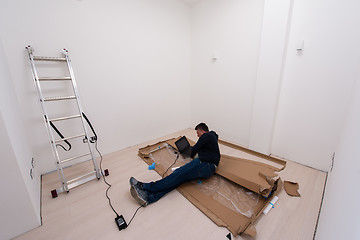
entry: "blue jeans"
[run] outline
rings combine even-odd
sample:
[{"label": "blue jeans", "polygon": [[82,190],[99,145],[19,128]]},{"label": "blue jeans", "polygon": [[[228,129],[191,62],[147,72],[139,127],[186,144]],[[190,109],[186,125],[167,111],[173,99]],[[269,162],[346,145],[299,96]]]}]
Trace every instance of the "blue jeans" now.
[{"label": "blue jeans", "polygon": [[177,169],[173,173],[162,179],[155,182],[144,183],[142,188],[147,194],[147,200],[149,204],[155,202],[167,193],[171,191],[181,185],[182,183],[190,181],[195,179],[208,178],[214,174],[215,170],[215,165],[211,163],[202,162],[197,158],[192,160],[192,161]]}]

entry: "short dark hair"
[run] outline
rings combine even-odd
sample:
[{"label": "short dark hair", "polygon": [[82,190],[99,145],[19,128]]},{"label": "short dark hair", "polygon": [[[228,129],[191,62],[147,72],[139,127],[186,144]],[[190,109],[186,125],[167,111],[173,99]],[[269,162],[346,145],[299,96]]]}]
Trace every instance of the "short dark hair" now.
[{"label": "short dark hair", "polygon": [[195,130],[199,130],[197,129],[202,130],[206,132],[209,132],[209,130],[208,126],[204,123],[199,123],[195,128]]}]

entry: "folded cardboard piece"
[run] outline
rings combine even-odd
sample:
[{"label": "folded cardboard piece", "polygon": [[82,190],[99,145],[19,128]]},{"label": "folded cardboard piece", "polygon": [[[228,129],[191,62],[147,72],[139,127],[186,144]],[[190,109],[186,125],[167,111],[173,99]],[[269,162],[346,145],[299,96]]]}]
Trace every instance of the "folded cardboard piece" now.
[{"label": "folded cardboard piece", "polygon": [[300,197],[301,196],[299,192],[298,193],[299,185],[299,184],[295,182],[288,181],[284,181],[284,188],[286,193],[290,196],[296,197]]},{"label": "folded cardboard piece", "polygon": [[[251,160],[235,157],[225,155],[221,155],[220,163],[216,170],[216,174],[208,179],[199,181],[192,181],[184,184],[176,189],[214,222],[219,226],[227,227],[233,235],[245,233],[251,236],[256,236],[256,231],[253,225],[263,211],[272,199],[283,188],[283,183],[276,172],[280,171],[285,168],[287,162],[277,159],[244,149],[249,153],[277,163],[283,166],[279,168],[270,165]],[[169,175],[172,171],[168,168],[178,159],[172,167],[181,166],[192,160],[189,158],[177,157],[175,142],[180,137],[164,141],[139,149],[138,155],[149,165],[155,163],[155,170],[162,177]],[[242,150],[240,146],[235,145],[222,141],[218,142],[233,148]],[[193,141],[189,140],[190,144],[193,145]]]}]

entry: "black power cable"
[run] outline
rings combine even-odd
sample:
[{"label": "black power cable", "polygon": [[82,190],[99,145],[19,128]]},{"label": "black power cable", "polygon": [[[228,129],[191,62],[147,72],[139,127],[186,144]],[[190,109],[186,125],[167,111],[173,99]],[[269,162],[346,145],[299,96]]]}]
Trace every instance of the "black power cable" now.
[{"label": "black power cable", "polygon": [[[103,176],[103,180],[104,182],[108,187],[106,191],[106,196],[109,202],[109,204],[111,208],[117,216],[119,216],[118,214],[112,205],[110,197],[108,196],[108,192],[112,185],[107,182],[104,174]],[[95,142],[95,148],[98,153],[100,157],[100,169],[101,173],[103,173],[102,166],[103,157],[99,150],[98,151],[97,143],[97,139]]]},{"label": "black power cable", "polygon": [[130,220],[128,224],[128,227],[137,213],[139,209],[143,207],[143,205],[140,206],[140,208],[139,206]]},{"label": "black power cable", "polygon": [[169,166],[162,176],[163,178],[164,176],[169,169],[174,165],[179,157],[180,153],[178,153],[176,158],[174,162]]},{"label": "black power cable", "polygon": [[[114,208],[111,202],[111,200],[109,196],[108,197],[108,192],[112,185],[106,181],[105,175],[103,175],[103,179],[105,183],[108,187],[106,191],[106,196],[108,200],[110,206],[113,211],[116,215],[115,221],[121,217],[122,218],[122,216],[120,216]],[[95,142],[94,140],[95,146],[95,148],[98,153],[100,157],[100,170],[103,174],[102,165],[103,157],[99,150],[98,151],[97,142],[97,136]],[[125,223],[125,228],[129,226],[132,221],[140,208],[144,206],[139,206],[141,207],[138,207],[128,224]],[[119,227],[119,230],[121,230],[124,229]]]}]

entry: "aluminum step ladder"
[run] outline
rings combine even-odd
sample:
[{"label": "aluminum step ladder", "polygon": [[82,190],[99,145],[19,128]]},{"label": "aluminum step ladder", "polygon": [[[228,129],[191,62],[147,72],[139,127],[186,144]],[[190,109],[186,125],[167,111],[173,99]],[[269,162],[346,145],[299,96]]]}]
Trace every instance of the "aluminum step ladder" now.
[{"label": "aluminum step ladder", "polygon": [[[36,87],[42,110],[47,131],[55,161],[61,184],[61,187],[53,190],[51,192],[53,198],[57,197],[58,194],[64,192],[69,192],[69,190],[82,184],[90,181],[96,178],[99,179],[103,174],[99,169],[94,152],[90,144],[91,137],[90,139],[83,112],[79,95],[70,59],[67,50],[63,48],[63,57],[47,57],[35,56],[33,55],[34,51],[31,46],[26,46],[30,62],[33,77]],[[73,95],[69,96],[55,97],[44,97],[44,92],[42,91],[41,82],[57,82],[60,81],[64,81],[71,82]],[[55,139],[52,127],[53,122],[63,121],[67,121],[72,119],[77,119],[81,122],[82,128],[81,133],[78,133],[72,136],[63,136],[59,139]],[[76,160],[85,157],[90,157],[87,161],[92,161],[93,165],[93,171],[80,175],[67,180],[64,174],[64,165]],[[81,140],[88,145],[86,152],[76,156],[69,157],[65,159],[61,159],[57,146],[60,143],[76,139]],[[61,62],[66,63],[65,69],[67,69],[69,76],[53,77],[39,77],[36,65],[37,65],[39,71],[41,70],[39,65],[49,61],[54,62]],[[78,114],[53,118],[49,118],[48,111],[51,106],[50,102],[56,102],[58,101],[67,101],[71,104],[76,104]],[[106,176],[108,171],[105,170]],[[71,167],[71,165],[65,167]]]}]

